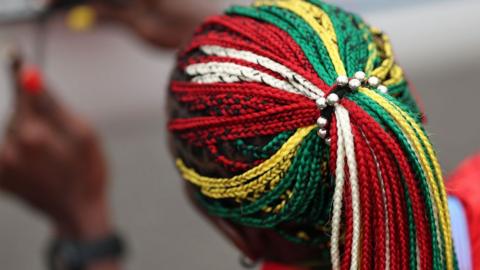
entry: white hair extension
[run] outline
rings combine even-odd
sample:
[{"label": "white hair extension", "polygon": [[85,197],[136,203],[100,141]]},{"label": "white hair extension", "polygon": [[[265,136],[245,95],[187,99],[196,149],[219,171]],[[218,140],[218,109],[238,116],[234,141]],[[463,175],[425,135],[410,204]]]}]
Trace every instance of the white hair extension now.
[{"label": "white hair extension", "polygon": [[[252,68],[233,63],[217,62],[210,62],[208,63],[198,63],[187,66],[186,71],[188,75],[193,75],[220,74],[225,75],[229,75],[238,77],[238,81],[247,81],[260,82],[291,93],[300,94],[314,100],[318,99],[323,93],[317,94],[319,93],[312,92],[300,85],[293,85],[290,83],[276,78],[270,75]],[[212,82],[224,82],[220,80]]]},{"label": "white hair extension", "polygon": [[[331,240],[331,246],[330,251],[331,255],[332,267],[333,270],[340,270],[340,252],[339,248],[340,236],[341,215],[342,211],[343,195],[345,180],[345,159],[346,155],[344,145],[344,135],[342,131],[342,123],[339,119],[337,122],[338,137],[337,135],[337,155],[336,160],[335,181],[335,185],[333,197],[333,212],[332,217]],[[341,118],[340,114],[342,114],[337,110],[335,110],[335,114],[337,119]],[[340,105],[336,105],[336,109],[337,107]]]},{"label": "white hair extension", "polygon": [[338,131],[343,133],[344,141],[344,145],[349,172],[349,180],[351,189],[353,220],[353,234],[352,239],[351,262],[350,270],[355,270],[358,268],[360,256],[360,235],[361,231],[360,202],[358,175],[357,165],[355,151],[354,140],[348,111],[343,106],[339,105],[335,108],[338,121],[342,129]]},{"label": "white hair extension", "polygon": [[238,76],[227,74],[204,74],[206,75],[196,76],[191,79],[192,82],[201,83],[215,83],[221,81],[221,82],[230,83],[238,82],[242,81]]},{"label": "white hair extension", "polygon": [[301,87],[314,94],[323,96],[324,92],[319,88],[308,80],[299,74],[293,71],[287,67],[273,60],[263,56],[254,53],[249,51],[235,49],[212,45],[207,45],[200,48],[205,54],[238,59],[257,64],[266,68],[279,74],[286,79],[293,85],[297,87]]},{"label": "white hair extension", "polygon": [[[212,83],[217,82],[226,82],[221,79],[226,75],[238,77],[238,81],[246,81],[261,82],[276,88],[292,93],[303,95],[313,100],[319,99],[319,95],[294,87],[289,83],[278,79],[270,75],[246,66],[239,65],[234,63],[216,62],[210,62],[206,63],[198,63],[187,66],[185,70],[188,75],[201,77],[199,78],[194,78],[191,80],[202,81],[206,79],[202,78],[205,75],[210,75],[208,77]],[[219,81],[213,81],[216,77]],[[213,75],[219,75],[219,74],[223,76],[210,76]]]}]

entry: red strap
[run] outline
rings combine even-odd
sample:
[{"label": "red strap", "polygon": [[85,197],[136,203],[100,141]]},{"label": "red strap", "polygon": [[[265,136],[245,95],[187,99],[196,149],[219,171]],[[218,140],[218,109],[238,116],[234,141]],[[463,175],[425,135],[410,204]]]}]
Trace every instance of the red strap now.
[{"label": "red strap", "polygon": [[468,221],[472,252],[473,262],[473,269],[480,270],[480,154],[477,155],[466,160],[458,167],[447,183],[447,190],[449,194],[458,198],[462,203],[464,207]]}]

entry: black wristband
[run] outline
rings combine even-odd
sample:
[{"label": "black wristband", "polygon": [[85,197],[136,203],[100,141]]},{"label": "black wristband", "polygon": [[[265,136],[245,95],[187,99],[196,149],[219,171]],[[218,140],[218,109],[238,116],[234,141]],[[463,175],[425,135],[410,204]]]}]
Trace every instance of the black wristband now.
[{"label": "black wristband", "polygon": [[101,239],[90,241],[83,241],[64,239],[55,239],[50,245],[48,251],[48,269],[53,270],[84,270],[90,265],[96,262],[111,259],[122,258],[125,253],[125,245],[121,237],[115,234],[113,234]]}]

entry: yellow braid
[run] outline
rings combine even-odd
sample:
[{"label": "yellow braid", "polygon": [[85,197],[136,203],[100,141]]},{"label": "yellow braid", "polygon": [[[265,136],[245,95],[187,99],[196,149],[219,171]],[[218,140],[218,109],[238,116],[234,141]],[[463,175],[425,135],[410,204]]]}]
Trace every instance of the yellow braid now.
[{"label": "yellow braid", "polygon": [[238,196],[243,197],[252,192],[257,188],[268,183],[276,185],[280,181],[279,177],[288,170],[291,164],[291,160],[295,154],[302,141],[315,127],[314,125],[308,127],[300,128],[282,146],[272,157],[253,168],[239,175],[229,178],[213,178],[200,175],[192,169],[187,167],[181,159],[177,159],[176,164],[184,179],[200,187],[205,195],[214,198],[229,198]]},{"label": "yellow braid", "polygon": [[375,68],[370,75],[380,78],[383,82],[386,79],[388,74],[395,64],[394,59],[393,49],[388,36],[379,30],[375,28],[371,28],[372,33],[378,37],[379,41],[377,41],[377,45],[380,49],[382,53],[383,60],[379,67]]},{"label": "yellow braid", "polygon": [[325,45],[336,71],[338,75],[347,75],[345,68],[340,56],[337,41],[337,37],[332,23],[327,13],[318,7],[307,2],[295,0],[259,0],[254,2],[254,6],[275,6],[289,10],[304,19],[320,37]]},{"label": "yellow braid", "polygon": [[394,85],[404,80],[403,71],[401,67],[396,64],[394,64],[391,69],[389,73],[389,79],[383,82],[384,85],[387,86]]}]

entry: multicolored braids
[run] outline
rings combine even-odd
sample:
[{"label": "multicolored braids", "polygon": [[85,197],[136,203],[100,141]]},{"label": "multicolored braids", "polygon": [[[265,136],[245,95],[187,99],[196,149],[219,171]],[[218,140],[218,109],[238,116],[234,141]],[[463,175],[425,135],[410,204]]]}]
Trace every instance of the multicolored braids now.
[{"label": "multicolored braids", "polygon": [[450,223],[442,173],[431,143],[421,123],[421,116],[401,69],[396,63],[388,37],[380,31],[369,26],[357,16],[317,0],[259,0],[249,7],[236,6],[227,10],[226,15],[209,18],[196,32],[192,41],[180,54],[177,69],[183,76],[172,81],[170,95],[189,115],[174,114],[169,125],[170,130],[192,154],[203,150],[202,159],[215,162],[222,170],[212,171],[180,154],[176,163],[184,179],[198,188],[198,200],[212,214],[246,226],[273,229],[289,240],[300,243],[325,246],[334,269],[457,269],[450,230]]}]

